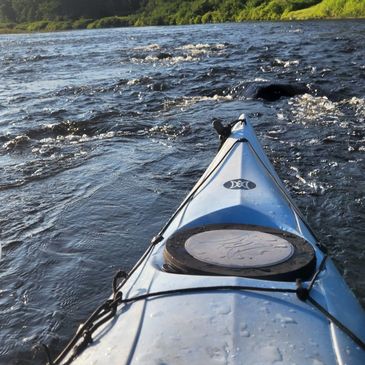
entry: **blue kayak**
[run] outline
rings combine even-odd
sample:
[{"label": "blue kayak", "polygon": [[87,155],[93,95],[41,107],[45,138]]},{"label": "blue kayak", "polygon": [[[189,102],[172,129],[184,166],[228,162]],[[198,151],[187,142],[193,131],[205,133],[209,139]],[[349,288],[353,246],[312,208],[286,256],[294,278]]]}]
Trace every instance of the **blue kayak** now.
[{"label": "blue kayak", "polygon": [[242,115],[231,127],[217,127],[222,139],[222,146],[206,171],[171,218],[152,242],[138,263],[128,274],[121,272],[113,280],[113,295],[96,310],[90,318],[81,325],[74,337],[60,355],[50,363],[84,365],[161,364],[178,365],[227,364],[238,365],[295,364],[330,365],[365,365],[365,313],[291,198],[262,149],[248,120]]}]

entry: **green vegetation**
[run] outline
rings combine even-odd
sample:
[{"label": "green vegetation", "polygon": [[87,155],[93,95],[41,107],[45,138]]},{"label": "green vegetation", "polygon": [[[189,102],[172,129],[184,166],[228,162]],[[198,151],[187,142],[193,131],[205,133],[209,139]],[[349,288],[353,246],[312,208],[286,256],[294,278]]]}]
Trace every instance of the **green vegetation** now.
[{"label": "green vegetation", "polygon": [[282,20],[305,19],[342,18],[365,18],[365,0],[359,0],[0,0],[0,33],[11,32],[53,31],[71,29],[87,29],[131,26],[154,25],[172,25],[229,22],[238,22],[248,20]]},{"label": "green vegetation", "polygon": [[323,0],[318,5],[312,6],[308,8],[304,8],[300,10],[293,11],[283,14],[282,19],[314,19],[337,18],[359,18],[365,16],[365,1],[361,0]]},{"label": "green vegetation", "polygon": [[140,10],[141,5],[148,0],[0,0],[0,20],[19,23],[38,21],[47,19],[55,21],[72,20],[76,20],[81,18],[92,19],[97,19],[113,15],[125,16],[135,13]]},{"label": "green vegetation", "polygon": [[106,28],[118,27],[122,27],[133,26],[135,22],[135,21],[134,17],[130,16],[113,16],[111,17],[105,17],[94,21],[87,25],[88,30],[89,29]]}]

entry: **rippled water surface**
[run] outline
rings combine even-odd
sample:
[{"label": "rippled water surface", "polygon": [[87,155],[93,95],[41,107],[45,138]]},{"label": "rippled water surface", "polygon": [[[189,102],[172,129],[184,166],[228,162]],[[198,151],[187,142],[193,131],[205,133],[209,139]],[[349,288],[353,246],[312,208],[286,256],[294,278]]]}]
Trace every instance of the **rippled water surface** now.
[{"label": "rippled water surface", "polygon": [[[365,80],[364,21],[330,21],[298,23],[258,23],[100,30],[26,35],[0,35],[0,177],[2,258],[0,262],[0,364],[40,364],[45,357],[36,346],[40,342],[49,343],[53,352],[58,352],[82,320],[109,295],[111,278],[118,268],[129,269],[141,255],[150,240],[171,214],[201,174],[217,150],[218,141],[211,127],[213,117],[229,122],[243,112],[251,118],[260,139],[275,167],[301,209],[330,252],[349,284],[364,305],[365,299],[364,242],[365,192]],[[309,92],[269,102],[254,98],[256,89],[271,82],[307,86]]]}]

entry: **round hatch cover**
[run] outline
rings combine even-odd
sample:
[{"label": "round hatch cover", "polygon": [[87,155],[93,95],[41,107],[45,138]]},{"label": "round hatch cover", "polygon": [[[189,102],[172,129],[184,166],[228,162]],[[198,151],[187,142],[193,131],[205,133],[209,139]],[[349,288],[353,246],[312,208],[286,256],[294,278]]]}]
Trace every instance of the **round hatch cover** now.
[{"label": "round hatch cover", "polygon": [[193,235],[186,240],[185,245],[186,251],[197,260],[216,265],[235,268],[257,268],[275,265],[283,262],[289,259],[294,253],[294,247],[289,241],[279,236],[262,232],[234,229],[229,229],[225,230],[214,230],[201,232]]},{"label": "round hatch cover", "polygon": [[298,278],[305,279],[311,276],[315,269],[315,256],[313,247],[302,238],[289,233],[273,229],[255,226],[231,224],[216,224],[208,226],[184,230],[177,232],[167,240],[164,253],[166,270],[179,273],[190,274],[239,276],[270,280],[278,280],[291,281]]}]

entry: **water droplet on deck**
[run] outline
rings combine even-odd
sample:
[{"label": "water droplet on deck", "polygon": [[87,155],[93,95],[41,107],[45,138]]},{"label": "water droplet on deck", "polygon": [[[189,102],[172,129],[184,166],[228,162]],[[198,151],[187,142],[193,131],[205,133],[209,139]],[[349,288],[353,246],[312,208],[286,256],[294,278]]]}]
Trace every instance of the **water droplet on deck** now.
[{"label": "water droplet on deck", "polygon": [[278,347],[274,346],[265,346],[260,349],[261,354],[261,358],[264,364],[272,364],[276,362],[281,362],[283,359],[282,355]]},{"label": "water droplet on deck", "polygon": [[282,315],[278,313],[279,314],[276,314],[275,318],[278,319],[281,323],[282,324],[297,324],[297,322],[293,318],[286,316],[282,316]]}]

